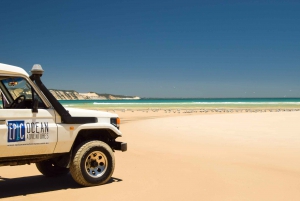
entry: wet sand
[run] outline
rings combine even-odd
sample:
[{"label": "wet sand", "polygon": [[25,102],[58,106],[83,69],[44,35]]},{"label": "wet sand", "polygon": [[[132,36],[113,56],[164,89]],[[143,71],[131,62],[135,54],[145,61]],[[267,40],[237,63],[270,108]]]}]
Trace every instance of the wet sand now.
[{"label": "wet sand", "polygon": [[124,136],[118,140],[128,142],[128,152],[115,152],[116,168],[112,178],[107,184],[95,187],[83,188],[77,185],[69,175],[57,178],[44,178],[36,169],[34,164],[14,167],[0,167],[0,199],[5,200],[126,200],[214,200],[218,201],[222,200],[300,200],[300,111],[228,112],[195,112],[137,111],[115,111],[121,116],[121,130]]}]

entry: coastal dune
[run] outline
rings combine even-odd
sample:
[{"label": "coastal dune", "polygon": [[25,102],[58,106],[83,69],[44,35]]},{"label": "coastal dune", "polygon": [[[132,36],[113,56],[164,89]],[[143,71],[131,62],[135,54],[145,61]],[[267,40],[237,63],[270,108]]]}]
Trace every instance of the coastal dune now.
[{"label": "coastal dune", "polygon": [[80,200],[88,199],[115,200],[237,200],[300,200],[300,126],[298,122],[300,118],[300,112],[259,113],[237,113],[202,115],[197,114],[189,115],[177,114],[159,117],[155,112],[144,113],[144,118],[136,118],[135,112],[124,112],[121,116],[121,120],[126,119],[125,123],[120,126],[124,135],[120,141],[128,142],[128,152],[115,152],[116,162],[116,168],[112,178],[108,184],[96,187],[82,188],[72,181],[71,176],[49,179],[41,176],[34,166],[0,167],[0,198],[7,200]]}]

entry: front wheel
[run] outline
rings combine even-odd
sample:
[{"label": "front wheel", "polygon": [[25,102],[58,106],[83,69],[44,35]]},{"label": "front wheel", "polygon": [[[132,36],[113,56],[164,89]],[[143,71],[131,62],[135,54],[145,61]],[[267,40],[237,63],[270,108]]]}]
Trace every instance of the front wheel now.
[{"label": "front wheel", "polygon": [[99,141],[90,141],[82,144],[75,150],[75,154],[70,166],[70,172],[74,180],[81,185],[86,186],[93,186],[103,184],[107,182],[110,178],[113,173],[115,165],[114,155],[112,150],[106,143]]}]

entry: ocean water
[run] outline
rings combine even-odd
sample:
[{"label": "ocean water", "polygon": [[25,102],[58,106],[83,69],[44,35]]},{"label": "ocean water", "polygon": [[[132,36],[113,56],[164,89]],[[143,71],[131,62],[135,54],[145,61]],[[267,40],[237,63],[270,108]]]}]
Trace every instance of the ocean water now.
[{"label": "ocean water", "polygon": [[300,109],[300,98],[216,98],[212,99],[151,99],[129,100],[61,100],[60,102],[63,106],[68,107],[94,109],[158,109],[167,108],[190,109],[217,109],[227,108],[238,109],[248,108],[275,109],[293,109],[291,108]]}]

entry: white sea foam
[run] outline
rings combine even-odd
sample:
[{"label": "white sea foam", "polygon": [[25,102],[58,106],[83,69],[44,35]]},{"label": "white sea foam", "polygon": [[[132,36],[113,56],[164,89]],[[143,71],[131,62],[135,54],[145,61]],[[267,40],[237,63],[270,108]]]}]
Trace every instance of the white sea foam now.
[{"label": "white sea foam", "polygon": [[143,103],[103,103],[95,102],[92,104],[97,105],[300,105],[300,102],[178,102],[166,103]]},{"label": "white sea foam", "polygon": [[231,104],[229,105],[234,104],[239,105],[241,104],[250,105],[248,104],[253,105],[251,104],[256,105],[261,105],[272,104],[276,105],[281,104],[287,104],[300,105],[300,102],[195,102],[192,104]]}]

